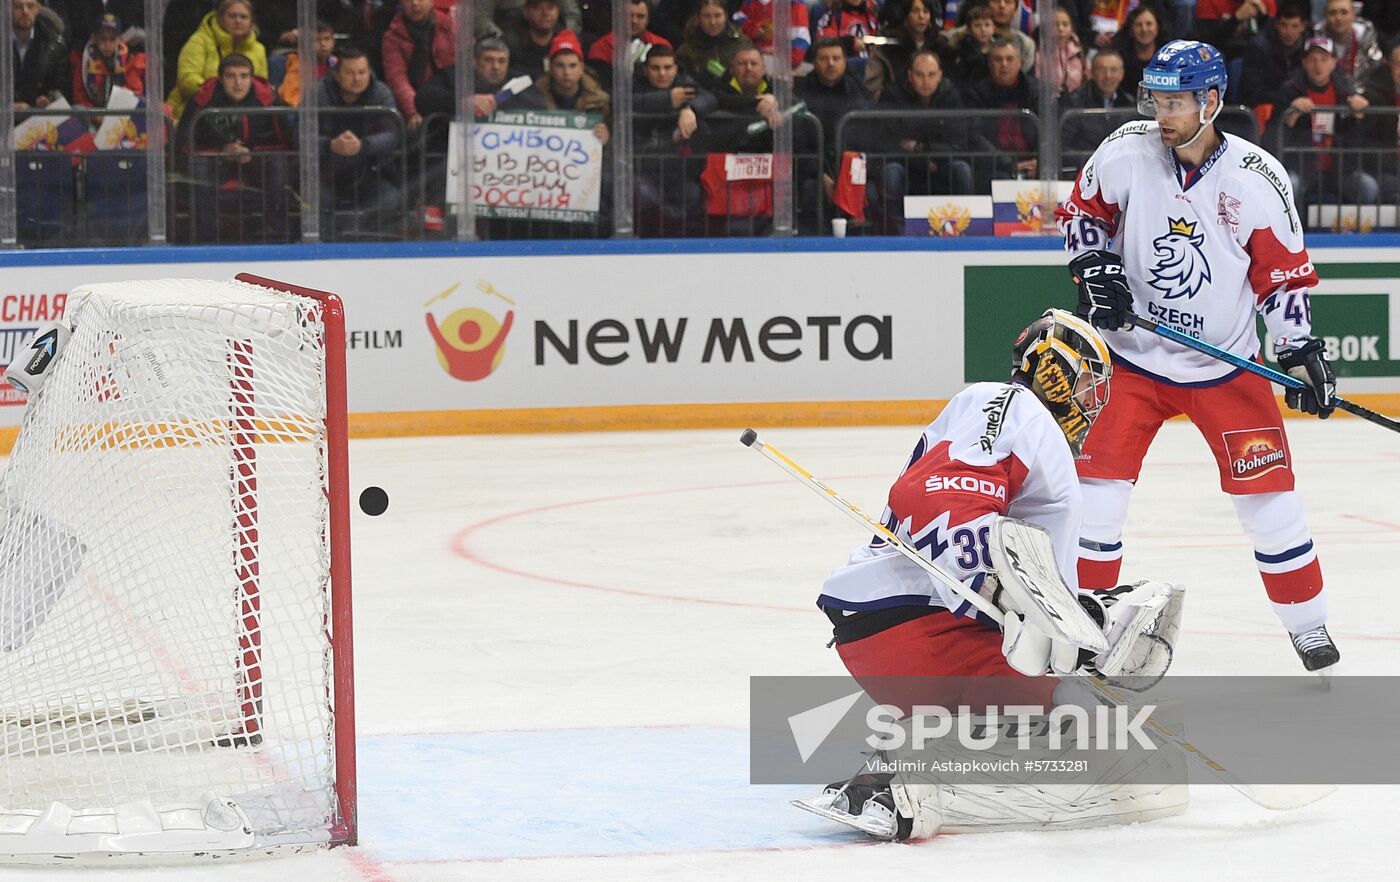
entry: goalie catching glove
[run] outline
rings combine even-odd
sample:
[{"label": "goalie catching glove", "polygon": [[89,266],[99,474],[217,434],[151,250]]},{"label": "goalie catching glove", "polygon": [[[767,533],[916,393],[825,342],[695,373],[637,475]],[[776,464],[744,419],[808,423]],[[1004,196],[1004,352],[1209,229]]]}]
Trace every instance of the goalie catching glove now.
[{"label": "goalie catching glove", "polygon": [[1012,668],[1028,676],[1072,674],[1081,669],[1088,669],[1110,679],[1149,680],[1141,685],[1122,683],[1126,688],[1146,688],[1166,674],[1172,659],[1173,647],[1179,633],[1183,595],[1180,589],[1167,583],[1144,581],[1101,592],[1080,592],[1077,598],[1079,605],[1102,629],[1108,648],[1098,652],[1062,638],[1046,634],[1015,611],[1006,610],[1003,625],[1003,653]]},{"label": "goalie catching glove", "polygon": [[1015,518],[996,517],[988,533],[988,550],[994,570],[979,589],[1003,613],[1003,654],[1012,668],[1026,676],[1067,675],[1088,667],[1107,677],[1159,677],[1165,674],[1180,625],[1181,590],[1163,582],[1143,582],[1106,592],[1090,593],[1071,590],[1062,578],[1048,532],[1038,526]]}]

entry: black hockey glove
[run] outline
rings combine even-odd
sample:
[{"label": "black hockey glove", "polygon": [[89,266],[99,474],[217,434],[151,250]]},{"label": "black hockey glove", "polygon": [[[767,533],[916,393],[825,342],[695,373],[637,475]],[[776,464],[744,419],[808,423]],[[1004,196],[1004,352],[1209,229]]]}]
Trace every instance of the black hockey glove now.
[{"label": "black hockey glove", "polygon": [[1079,298],[1076,314],[1086,319],[1097,328],[1108,330],[1131,328],[1132,296],[1127,286],[1125,270],[1121,256],[1108,250],[1095,250],[1082,253],[1069,262],[1068,266],[1073,280],[1078,287]]},{"label": "black hockey glove", "polygon": [[1285,390],[1285,400],[1289,407],[1325,419],[1329,417],[1335,408],[1335,375],[1326,357],[1324,341],[1317,338],[1309,338],[1302,345],[1278,350],[1277,355],[1278,363],[1288,374],[1308,384],[1306,388]]}]

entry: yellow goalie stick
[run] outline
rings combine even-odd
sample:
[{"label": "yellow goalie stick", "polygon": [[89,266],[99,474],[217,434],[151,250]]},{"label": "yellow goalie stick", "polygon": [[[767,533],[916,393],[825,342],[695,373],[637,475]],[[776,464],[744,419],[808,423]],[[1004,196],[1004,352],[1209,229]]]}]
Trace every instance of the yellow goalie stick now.
[{"label": "yellow goalie stick", "polygon": [[[741,432],[740,442],[759,453],[867,529],[879,535],[897,551],[919,566],[941,585],[999,623],[1004,619],[1003,613],[986,598],[970,590],[961,582],[945,572],[908,543],[774,447],[758,439],[757,433],[751,428]],[[1252,785],[1242,780],[1218,762],[1153,718],[1148,717],[1146,724],[1168,742],[1211,772],[1214,776],[1263,808],[1280,811],[1297,809],[1318,801],[1336,790],[1334,785]],[[1127,698],[1094,675],[1081,671],[1089,686],[1114,705],[1127,704]]]},{"label": "yellow goalie stick", "polygon": [[[920,567],[933,579],[1000,625],[1004,619],[1004,613],[990,599],[970,590],[960,581],[945,572],[881,523],[870,517],[859,508],[775,448],[758,440],[756,432],[749,428],[741,436],[740,442],[758,451],[810,488],[822,495],[850,517],[874,532]],[[1031,608],[1023,614],[1044,632],[1096,652],[1107,650],[1102,632],[1071,596],[1066,603],[1062,597],[1053,601],[1059,609],[1051,608],[1047,614]],[[1012,564],[1020,567],[1021,561],[1012,556]]]}]

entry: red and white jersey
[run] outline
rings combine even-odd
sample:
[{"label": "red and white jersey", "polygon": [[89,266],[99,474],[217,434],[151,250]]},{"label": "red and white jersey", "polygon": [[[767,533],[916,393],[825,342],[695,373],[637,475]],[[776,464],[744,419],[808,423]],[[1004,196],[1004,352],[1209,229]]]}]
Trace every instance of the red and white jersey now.
[{"label": "red and white jersey", "polygon": [[[1129,122],[1107,137],[1080,171],[1069,198],[1056,209],[1056,222],[1071,255],[1104,248],[1122,255],[1136,313],[1249,359],[1260,351],[1254,313],[1262,313],[1271,339],[1307,337],[1311,332],[1308,292],[1318,280],[1304,245],[1302,228],[1285,168],[1270,153],[1239,137],[1223,135],[1220,147],[1197,169],[1181,166],[1174,151],[1163,146],[1156,121]],[[1211,384],[1237,370],[1209,356],[1140,329],[1102,332],[1117,363],[1176,384]]]},{"label": "red and white jersey", "polygon": [[[882,517],[884,524],[948,573],[975,590],[990,569],[986,542],[992,519],[1001,514],[1035,523],[1049,530],[1060,571],[1069,586],[1077,587],[1076,563],[1081,497],[1070,447],[1055,419],[1029,388],[1016,384],[978,383],[959,393],[924,431],[900,477],[893,484]],[[971,617],[976,612],[878,536],[852,553],[847,563],[824,582],[818,605],[829,608],[860,611],[907,605],[940,606]]]}]

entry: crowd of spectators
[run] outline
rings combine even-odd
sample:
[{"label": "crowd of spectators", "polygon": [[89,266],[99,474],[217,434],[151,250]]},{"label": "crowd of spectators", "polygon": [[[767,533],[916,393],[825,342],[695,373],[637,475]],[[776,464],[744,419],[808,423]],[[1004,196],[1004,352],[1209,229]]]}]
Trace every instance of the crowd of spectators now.
[{"label": "crowd of spectators", "polygon": [[[1400,107],[1400,3],[1345,0],[1060,0],[1054,10],[1054,51],[1037,57],[1038,16],[1021,0],[933,0],[789,0],[794,94],[806,107],[797,117],[779,107],[771,74],[774,0],[637,0],[629,5],[627,56],[634,68],[632,104],[637,211],[656,221],[646,228],[694,235],[696,218],[717,211],[707,155],[771,150],[773,129],[793,125],[795,149],[813,160],[795,168],[799,225],[843,214],[879,233],[900,230],[904,195],[988,193],[991,179],[1039,177],[1038,146],[1047,126],[1058,125],[1066,178],[1115,126],[1134,116],[1143,68],[1164,43],[1179,36],[1207,40],[1225,52],[1231,73],[1227,104],[1248,107],[1263,144],[1283,151],[1301,205],[1325,199],[1387,204],[1400,202],[1400,116],[1366,111]],[[450,0],[319,0],[315,63],[299,61],[296,4],[282,0],[170,0],[162,23],[165,96],[176,146],[194,156],[185,166],[219,206],[196,233],[224,236],[218,220],[257,194],[260,231],[284,236],[290,206],[284,164],[254,162],[258,154],[294,151],[297,126],[288,114],[254,112],[299,105],[306,90],[317,89],[319,106],[337,111],[320,122],[325,211],[391,218],[443,200],[423,188],[413,196],[405,181],[433,165],[413,148],[446,143],[420,133],[426,119],[455,112],[456,4]],[[479,119],[503,108],[568,109],[598,114],[595,136],[607,146],[614,123],[612,3],[595,0],[476,0],[473,110]],[[146,98],[144,0],[12,0],[15,108],[106,107],[116,88],[139,106]],[[1045,89],[1055,97],[1058,110],[1106,111],[1038,121]],[[847,183],[870,172],[864,197],[852,197]]]}]

